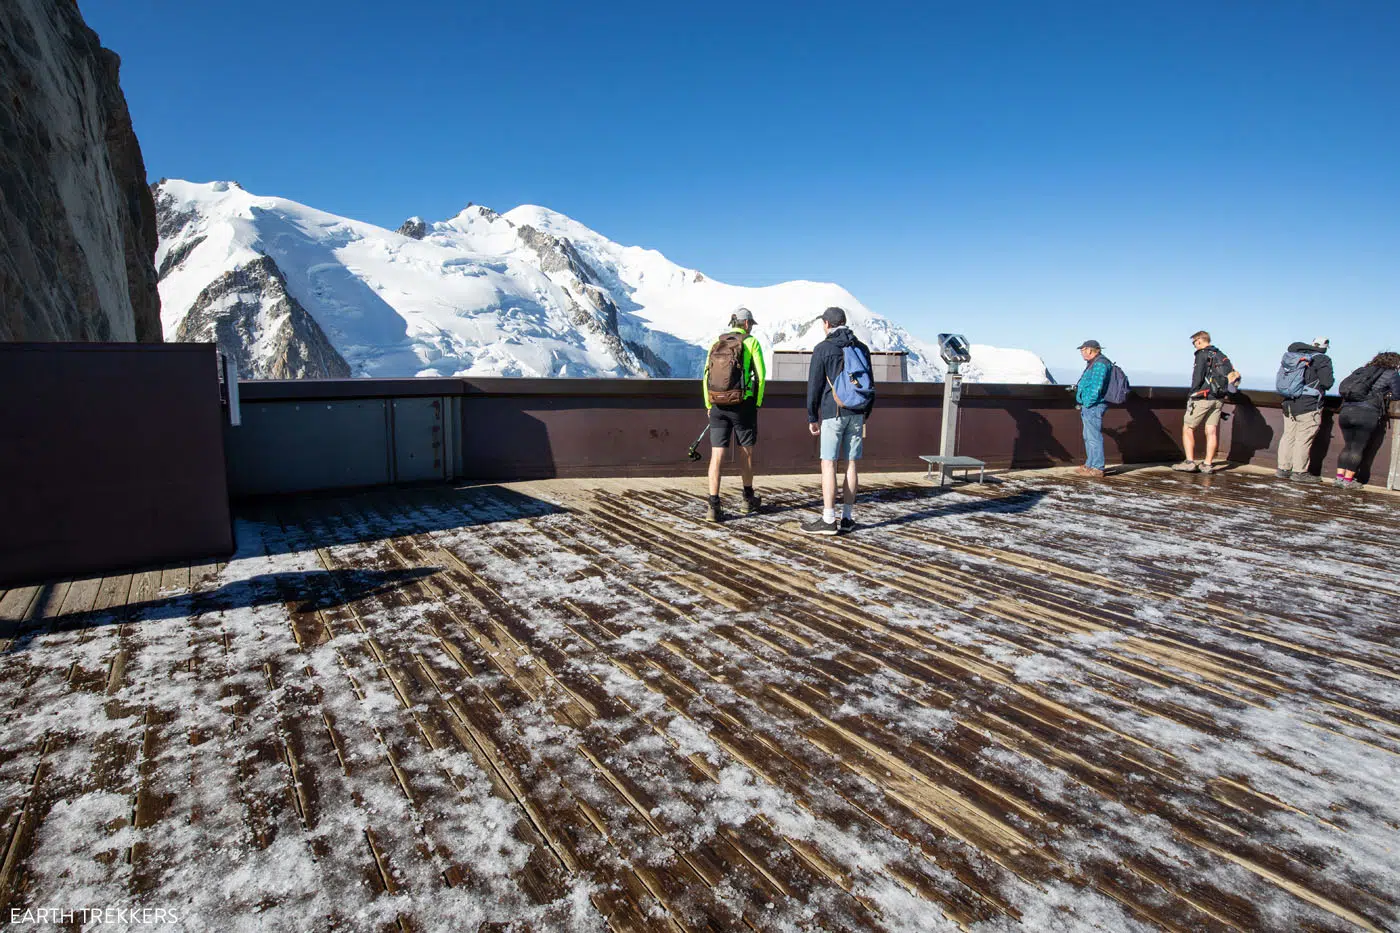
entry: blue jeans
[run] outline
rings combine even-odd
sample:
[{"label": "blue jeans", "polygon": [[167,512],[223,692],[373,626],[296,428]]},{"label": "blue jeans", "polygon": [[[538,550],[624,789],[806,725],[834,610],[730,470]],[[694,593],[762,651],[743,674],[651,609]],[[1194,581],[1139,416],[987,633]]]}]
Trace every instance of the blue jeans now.
[{"label": "blue jeans", "polygon": [[1081,410],[1084,443],[1086,451],[1086,466],[1093,469],[1104,470],[1105,458],[1102,430],[1103,419],[1107,404],[1103,402],[1093,405],[1083,406]]}]

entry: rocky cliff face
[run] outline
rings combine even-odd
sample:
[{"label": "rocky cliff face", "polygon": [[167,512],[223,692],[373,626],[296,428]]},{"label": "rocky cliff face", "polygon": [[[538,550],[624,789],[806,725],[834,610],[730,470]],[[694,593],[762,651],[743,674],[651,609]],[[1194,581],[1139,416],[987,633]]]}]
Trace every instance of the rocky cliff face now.
[{"label": "rocky cliff face", "polygon": [[73,0],[3,0],[0,4],[0,340],[161,341],[162,335],[154,258],[158,243],[154,205],[146,181],[144,163],[118,79],[119,60],[86,25]]},{"label": "rocky cliff face", "polygon": [[310,314],[288,293],[284,277],[272,257],[263,256],[221,276],[202,290],[178,328],[175,338],[181,342],[216,342],[223,353],[235,361],[241,378],[273,379],[350,378],[351,368],[332,345]]},{"label": "rocky cliff face", "polygon": [[[637,344],[624,340],[618,329],[618,308],[605,288],[598,284],[598,277],[570,240],[540,231],[528,224],[516,228],[518,239],[538,257],[539,268],[564,287],[570,318],[577,327],[588,330],[599,336],[629,374],[637,376],[651,374],[662,376],[670,375],[669,367],[656,355]],[[648,368],[648,359],[663,365]],[[500,217],[491,211],[492,218]]]}]

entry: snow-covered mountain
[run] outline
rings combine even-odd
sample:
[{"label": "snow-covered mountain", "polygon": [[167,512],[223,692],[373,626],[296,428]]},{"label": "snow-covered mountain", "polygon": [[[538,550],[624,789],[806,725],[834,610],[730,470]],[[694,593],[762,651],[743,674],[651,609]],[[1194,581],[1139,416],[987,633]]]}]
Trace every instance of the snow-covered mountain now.
[{"label": "snow-covered mountain", "polygon": [[[166,340],[216,341],[238,361],[240,373],[257,378],[377,376],[693,377],[701,372],[707,347],[740,304],[752,310],[758,322],[755,333],[767,350],[809,350],[822,336],[819,315],[829,305],[844,307],[853,330],[875,350],[905,350],[911,380],[939,381],[945,372],[935,348],[870,310],[837,284],[797,281],[761,288],[727,285],[675,264],[654,250],[616,244],[568,217],[541,207],[523,206],[503,214],[472,204],[454,217],[434,224],[412,217],[395,231],[323,212],[285,199],[253,195],[231,181],[199,184],[167,179],[154,187],[161,235],[157,260]],[[973,382],[1050,382],[1045,365],[1033,352],[973,345],[973,362],[963,370]]]}]

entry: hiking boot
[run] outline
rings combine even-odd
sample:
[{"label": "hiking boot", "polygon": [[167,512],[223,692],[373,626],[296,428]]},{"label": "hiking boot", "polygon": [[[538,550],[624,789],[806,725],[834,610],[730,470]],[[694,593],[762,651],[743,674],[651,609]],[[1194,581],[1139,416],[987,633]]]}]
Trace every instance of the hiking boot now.
[{"label": "hiking boot", "polygon": [[708,507],[707,520],[716,523],[723,521],[723,507],[717,496],[708,500]]},{"label": "hiking boot", "polygon": [[1291,471],[1282,468],[1276,469],[1275,474],[1276,478],[1285,480],[1290,478],[1292,476]]},{"label": "hiking boot", "polygon": [[1196,462],[1191,460],[1188,460],[1172,465],[1171,469],[1176,471],[1190,473],[1200,472],[1200,468]]},{"label": "hiking boot", "polygon": [[1345,488],[1346,482],[1343,477],[1337,476],[1333,481],[1332,485],[1336,488]]},{"label": "hiking boot", "polygon": [[1202,461],[1199,465],[1199,472],[1206,474],[1210,474],[1217,471],[1219,468],[1212,462],[1208,462]]},{"label": "hiking boot", "polygon": [[1350,480],[1345,480],[1342,488],[1346,491],[1352,492],[1359,491],[1363,488],[1364,484],[1358,481],[1352,479]]},{"label": "hiking boot", "polygon": [[837,521],[827,522],[820,515],[810,521],[802,524],[799,527],[803,533],[815,535],[836,535],[839,531],[839,526]]},{"label": "hiking boot", "polygon": [[848,517],[842,517],[839,522],[839,531],[842,533],[852,532],[856,526],[854,520]]},{"label": "hiking boot", "polygon": [[746,494],[743,499],[744,505],[744,510],[746,514],[756,513],[760,510],[762,501],[760,496],[756,494]]},{"label": "hiking boot", "polygon": [[1309,473],[1305,472],[1294,472],[1291,477],[1292,482],[1303,484],[1315,484],[1320,483],[1320,478]]},{"label": "hiking boot", "polygon": [[1085,467],[1083,472],[1085,476],[1092,478],[1103,478],[1105,475],[1105,470],[1096,468]]}]

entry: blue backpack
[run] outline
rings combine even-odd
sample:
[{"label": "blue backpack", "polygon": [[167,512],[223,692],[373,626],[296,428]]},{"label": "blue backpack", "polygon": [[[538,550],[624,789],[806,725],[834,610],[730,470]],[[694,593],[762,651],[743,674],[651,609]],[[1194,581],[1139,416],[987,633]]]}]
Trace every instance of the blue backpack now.
[{"label": "blue backpack", "polygon": [[1105,387],[1104,401],[1110,404],[1120,405],[1125,403],[1131,388],[1128,378],[1122,369],[1115,363],[1110,362],[1110,370]]},{"label": "blue backpack", "polygon": [[1311,363],[1312,355],[1300,352],[1291,351],[1284,353],[1276,378],[1276,390],[1284,399],[1293,400],[1305,395],[1322,396],[1321,392],[1317,387],[1306,384],[1307,368]]},{"label": "blue backpack", "polygon": [[869,358],[857,346],[845,346],[843,350],[843,370],[834,383],[827,379],[838,407],[845,409],[857,409],[866,407],[874,398],[874,383]]}]

